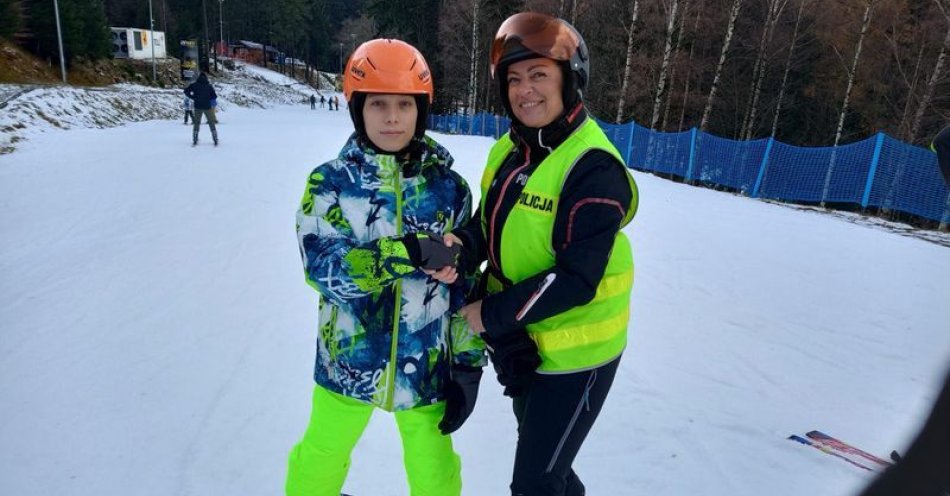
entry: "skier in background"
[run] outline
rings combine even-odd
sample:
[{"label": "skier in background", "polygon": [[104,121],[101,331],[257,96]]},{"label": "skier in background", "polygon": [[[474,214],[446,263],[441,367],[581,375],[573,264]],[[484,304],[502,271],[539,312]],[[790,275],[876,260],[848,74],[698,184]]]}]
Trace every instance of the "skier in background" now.
[{"label": "skier in background", "polygon": [[214,117],[212,111],[211,101],[217,97],[214,89],[209,82],[206,74],[202,72],[195,81],[185,88],[184,92],[187,97],[194,101],[195,114],[193,120],[193,146],[197,145],[202,116],[206,116],[210,128],[215,147],[218,145],[218,139]]},{"label": "skier in background", "polygon": [[183,99],[182,107],[184,111],[184,123],[186,126],[189,122],[189,118],[194,121],[193,103],[192,99],[186,96]]},{"label": "skier in background", "polygon": [[450,169],[453,159],[441,145],[424,135],[426,116],[434,93],[431,75],[423,56],[412,46],[399,40],[375,39],[358,47],[348,61],[343,85],[355,131],[336,158],[312,171],[297,216],[297,234],[307,282],[321,294],[311,416],[305,434],[289,455],[286,495],[339,495],[349,468],[351,453],[376,409],[392,412],[402,438],[403,456],[411,496],[459,496],[461,489],[461,465],[448,434],[459,428],[474,408],[484,357],[483,344],[465,328],[465,320],[451,314],[463,305],[473,279],[454,285],[442,284],[428,274],[456,265],[457,251],[445,246],[439,236],[471,216],[471,194],[463,178]]},{"label": "skier in background", "polygon": [[315,95],[311,94],[310,98],[309,98],[311,110],[314,110],[316,107],[316,99]]}]

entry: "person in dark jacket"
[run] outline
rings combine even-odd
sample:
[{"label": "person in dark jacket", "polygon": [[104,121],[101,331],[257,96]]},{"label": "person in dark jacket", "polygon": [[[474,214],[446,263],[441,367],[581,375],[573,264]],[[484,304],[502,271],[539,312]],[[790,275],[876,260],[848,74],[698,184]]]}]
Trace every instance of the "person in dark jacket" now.
[{"label": "person in dark jacket", "polygon": [[217,98],[216,92],[209,82],[205,73],[201,73],[195,82],[186,87],[184,91],[185,95],[194,101],[194,105],[195,113],[193,121],[193,146],[197,145],[202,116],[207,118],[215,146],[219,145],[214,116],[212,112],[212,106],[211,102]]},{"label": "person in dark jacket", "polygon": [[[491,71],[504,106],[512,120],[511,130],[492,147],[481,183],[481,204],[472,221],[446,235],[446,243],[462,244],[461,271],[469,271],[487,259],[487,276],[481,280],[485,296],[461,309],[471,327],[483,337],[505,394],[511,396],[518,427],[518,438],[510,490],[512,495],[583,495],[586,489],[571,466],[604,403],[625,347],[633,273],[632,249],[621,229],[631,221],[638,204],[637,186],[619,153],[584,107],[583,94],[589,79],[589,52],[580,34],[566,21],[538,13],[522,13],[509,17],[498,30],[491,49]],[[448,266],[435,276],[449,282],[462,274]]]},{"label": "person in dark jacket", "polygon": [[938,162],[943,176],[946,183],[950,186],[950,126],[947,126],[935,137],[931,145],[931,149],[937,154]]},{"label": "person in dark jacket", "polygon": [[316,108],[316,99],[315,95],[311,94],[309,101],[310,101],[310,106],[312,110]]},{"label": "person in dark jacket", "polygon": [[923,427],[902,458],[880,476],[860,495],[862,496],[950,496],[950,375],[948,375],[931,412]]}]

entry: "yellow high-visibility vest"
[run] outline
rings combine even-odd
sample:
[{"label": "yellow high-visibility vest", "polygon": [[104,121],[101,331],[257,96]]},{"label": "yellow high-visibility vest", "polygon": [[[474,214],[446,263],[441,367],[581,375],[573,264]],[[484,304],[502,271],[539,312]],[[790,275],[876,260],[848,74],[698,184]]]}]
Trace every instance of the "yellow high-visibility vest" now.
[{"label": "yellow high-visibility vest", "polygon": [[[615,157],[619,166],[623,167],[631,187],[632,197],[621,226],[628,224],[636,212],[638,204],[638,188],[619,153],[593,119],[589,118],[534,169],[501,230],[500,263],[503,275],[514,284],[553,267],[555,263],[552,235],[562,186],[579,159],[593,149],[604,150]],[[629,242],[623,232],[618,230],[604,275],[597,287],[595,297],[589,302],[527,326],[527,331],[537,344],[542,360],[538,372],[559,373],[583,370],[599,366],[616,358],[625,348],[634,265]],[[486,202],[487,192],[503,162],[514,146],[509,135],[504,135],[491,149],[481,183],[482,230],[488,240]],[[489,275],[487,291],[492,294],[503,289],[502,283]]]}]

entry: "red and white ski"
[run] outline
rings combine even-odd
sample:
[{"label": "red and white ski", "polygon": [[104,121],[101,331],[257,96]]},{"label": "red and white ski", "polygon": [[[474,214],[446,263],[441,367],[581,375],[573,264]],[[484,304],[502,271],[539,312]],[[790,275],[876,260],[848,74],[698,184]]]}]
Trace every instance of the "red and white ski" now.
[{"label": "red and white ski", "polygon": [[841,453],[851,455],[855,455],[869,461],[873,462],[883,468],[889,467],[892,463],[833,437],[817,430],[813,430],[805,434],[809,439],[822,444]]}]

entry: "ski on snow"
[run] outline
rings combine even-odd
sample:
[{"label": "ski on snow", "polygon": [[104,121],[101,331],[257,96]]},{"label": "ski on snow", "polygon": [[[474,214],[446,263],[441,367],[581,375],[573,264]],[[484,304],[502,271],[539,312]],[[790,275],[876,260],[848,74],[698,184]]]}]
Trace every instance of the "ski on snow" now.
[{"label": "ski on snow", "polygon": [[892,464],[885,460],[837,439],[822,432],[817,430],[813,430],[805,434],[810,439],[816,441],[832,448],[840,452],[856,455],[875,463],[883,467],[887,467]]},{"label": "ski on snow", "polygon": [[805,436],[791,435],[788,439],[817,449],[867,471],[879,472],[891,464],[880,458],[817,430],[807,432]]}]

